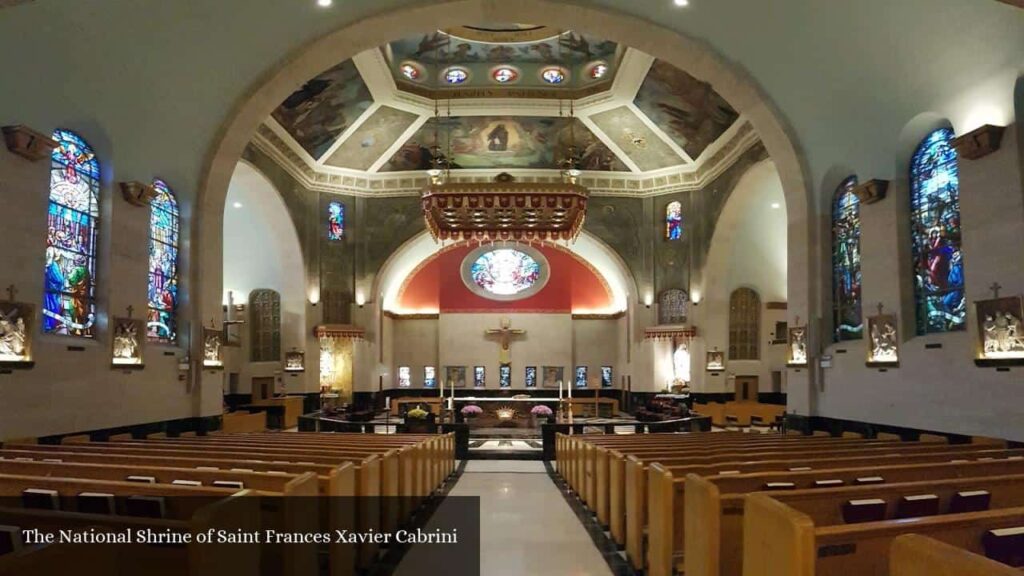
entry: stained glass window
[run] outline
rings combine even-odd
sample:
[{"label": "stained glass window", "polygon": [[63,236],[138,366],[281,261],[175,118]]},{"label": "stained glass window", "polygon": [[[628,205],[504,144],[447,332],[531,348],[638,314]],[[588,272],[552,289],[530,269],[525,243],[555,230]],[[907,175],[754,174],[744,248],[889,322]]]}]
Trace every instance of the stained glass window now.
[{"label": "stained glass window", "polygon": [[52,153],[49,199],[47,243],[44,276],[43,333],[90,337],[95,337],[96,303],[95,298],[99,179],[99,164],[90,146],[74,132],[58,129],[52,135],[58,145]]},{"label": "stained glass window", "polygon": [[424,369],[424,388],[436,388],[436,371],[435,367],[431,366],[425,366]]},{"label": "stained glass window", "polygon": [[402,388],[406,388],[411,387],[411,372],[410,367],[406,366],[400,366],[398,374],[398,386]]},{"label": "stained glass window", "polygon": [[682,204],[678,201],[672,201],[666,207],[666,232],[665,237],[669,240],[677,240],[681,238],[682,232]]},{"label": "stained glass window", "polygon": [[575,386],[578,388],[587,388],[587,374],[588,370],[586,366],[575,366]]},{"label": "stained glass window", "polygon": [[611,366],[601,366],[601,388],[611,388],[613,385],[613,370]]},{"label": "stained glass window", "polygon": [[525,369],[525,384],[526,388],[535,388],[537,384],[537,366],[527,366]]},{"label": "stained glass window", "polygon": [[464,82],[468,79],[468,73],[465,69],[459,68],[449,68],[444,73],[444,78],[447,83],[452,84],[460,84]]},{"label": "stained glass window", "polygon": [[176,197],[164,181],[157,179],[153,183],[156,194],[151,204],[149,254],[147,334],[151,341],[174,343],[177,335],[176,313],[178,300],[178,288],[179,212]]},{"label": "stained glass window", "polygon": [[861,291],[860,241],[859,200],[853,191],[857,183],[856,176],[851,176],[844,180],[835,193],[833,205],[832,228],[833,300],[833,317],[834,341],[856,340],[862,338],[863,330]]},{"label": "stained glass window", "polygon": [[518,294],[534,286],[541,277],[541,264],[528,254],[522,251],[513,249],[494,249],[481,254],[473,263],[470,269],[470,275],[473,282],[487,292],[500,296],[510,296]]},{"label": "stained glass window", "polygon": [[474,387],[481,388],[485,387],[486,381],[485,371],[485,367],[481,366],[474,366]]},{"label": "stained glass window", "polygon": [[759,360],[760,308],[760,298],[756,291],[743,287],[735,290],[730,297],[729,328],[729,359],[734,360]]},{"label": "stained glass window", "polygon": [[961,250],[961,239],[957,153],[950,145],[955,135],[951,129],[944,128],[935,131],[925,138],[914,154],[911,166],[911,229],[917,315],[917,331],[919,335],[964,329],[966,316],[963,260]]},{"label": "stained glass window", "polygon": [[542,73],[542,77],[545,82],[552,84],[560,84],[566,79],[565,72],[559,68],[547,68]]},{"label": "stained glass window", "polygon": [[493,71],[492,78],[497,82],[503,84],[509,83],[514,81],[518,78],[519,74],[515,69],[508,67],[501,67]]},{"label": "stained glass window", "polygon": [[341,240],[344,234],[345,209],[344,204],[340,202],[333,201],[328,204],[328,240],[335,241]]},{"label": "stained glass window", "polygon": [[499,388],[511,388],[511,366],[507,364],[503,364],[499,366]]}]

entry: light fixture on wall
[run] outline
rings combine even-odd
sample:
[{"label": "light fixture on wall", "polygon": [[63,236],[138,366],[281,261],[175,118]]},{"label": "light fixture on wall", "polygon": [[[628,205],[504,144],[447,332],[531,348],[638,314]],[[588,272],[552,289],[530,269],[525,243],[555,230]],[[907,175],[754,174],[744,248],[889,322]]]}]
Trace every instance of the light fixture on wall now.
[{"label": "light fixture on wall", "polygon": [[316,307],[320,300],[320,291],[318,287],[314,287],[309,290],[309,294],[308,296],[310,304],[314,307]]},{"label": "light fixture on wall", "polygon": [[333,4],[333,0],[317,0],[317,2],[318,6],[323,7],[329,7]]},{"label": "light fixture on wall", "polygon": [[233,203],[233,208],[238,209],[242,208],[243,206],[244,205],[240,202],[237,202],[237,201]]},{"label": "light fixture on wall", "polygon": [[675,6],[680,7],[684,7],[689,5],[689,0],[674,0],[674,2]]},{"label": "light fixture on wall", "polygon": [[691,292],[691,301],[695,307],[700,304],[702,296],[700,291],[694,288]]},{"label": "light fixture on wall", "polygon": [[653,294],[649,292],[645,295],[644,299],[644,303],[645,307],[649,309],[652,306],[653,302]]},{"label": "light fixture on wall", "polygon": [[781,208],[781,204],[777,202],[773,202],[770,206],[772,209],[779,209]]},{"label": "light fixture on wall", "polygon": [[357,291],[355,297],[355,302],[359,308],[363,308],[365,301],[365,296],[361,291]]}]

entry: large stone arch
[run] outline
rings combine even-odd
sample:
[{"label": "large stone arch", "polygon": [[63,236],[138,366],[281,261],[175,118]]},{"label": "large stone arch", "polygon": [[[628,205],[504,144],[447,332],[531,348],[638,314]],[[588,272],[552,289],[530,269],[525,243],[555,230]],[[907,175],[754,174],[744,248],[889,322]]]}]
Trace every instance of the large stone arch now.
[{"label": "large stone arch", "polygon": [[[317,39],[270,68],[263,80],[238,102],[221,128],[221,136],[209,152],[198,195],[192,257],[193,315],[196,320],[218,313],[220,305],[221,277],[219,255],[221,251],[221,217],[228,184],[243,150],[260,123],[296,88],[312,76],[359,52],[414,33],[470,22],[541,22],[558,28],[583,30],[640,49],[712,84],[754,127],[776,165],[784,190],[789,221],[788,232],[789,259],[788,288],[791,315],[814,317],[812,295],[817,292],[818,264],[811,256],[814,244],[814,205],[804,160],[784,118],[750,75],[703,42],[634,16],[565,0],[452,0],[426,3],[416,8],[389,11],[342,28]],[[791,389],[806,384],[791,380]],[[203,408],[212,408],[212,402],[203,399]],[[199,321],[193,323],[193,331],[203,324]]]}]

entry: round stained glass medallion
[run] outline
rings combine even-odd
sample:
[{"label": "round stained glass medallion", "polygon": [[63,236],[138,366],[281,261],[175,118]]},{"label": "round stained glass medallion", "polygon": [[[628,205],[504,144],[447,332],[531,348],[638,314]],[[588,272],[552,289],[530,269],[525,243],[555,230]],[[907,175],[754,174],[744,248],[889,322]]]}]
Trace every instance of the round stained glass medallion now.
[{"label": "round stained glass medallion", "polygon": [[403,63],[400,67],[400,72],[407,80],[418,81],[422,75],[421,71],[416,65],[409,63]]},{"label": "round stained glass medallion", "polygon": [[503,84],[509,83],[517,80],[519,76],[519,72],[513,68],[505,66],[495,69],[492,73],[492,78],[497,82]]},{"label": "round stained glass medallion", "polygon": [[465,68],[449,68],[444,71],[444,81],[450,84],[461,84],[467,80],[469,80],[469,72],[467,72]]},{"label": "round stained glass medallion", "polygon": [[567,78],[565,73],[561,68],[553,67],[551,68],[543,69],[541,76],[544,81],[550,84],[561,84]]},{"label": "round stained glass medallion", "polygon": [[461,268],[463,282],[473,292],[491,300],[516,300],[528,297],[542,289],[547,282],[549,275],[548,263],[541,253],[535,249],[526,246],[500,247],[483,246],[472,251],[464,260]]},{"label": "round stained glass medallion", "polygon": [[589,70],[589,74],[591,78],[595,80],[603,78],[608,72],[608,68],[607,64],[603,63],[594,63]]}]

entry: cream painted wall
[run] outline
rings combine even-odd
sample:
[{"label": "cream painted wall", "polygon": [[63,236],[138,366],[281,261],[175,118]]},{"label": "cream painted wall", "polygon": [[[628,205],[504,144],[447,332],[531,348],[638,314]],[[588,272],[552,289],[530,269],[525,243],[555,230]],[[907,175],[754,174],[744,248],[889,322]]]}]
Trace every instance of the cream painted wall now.
[{"label": "cream painted wall", "polygon": [[435,318],[426,319],[403,319],[393,322],[394,368],[391,372],[391,379],[383,383],[385,388],[394,388],[398,386],[398,367],[409,366],[411,370],[411,388],[423,388],[425,366],[434,366],[437,371],[438,387],[442,378],[442,371],[438,364],[439,319]]},{"label": "cream painted wall", "polygon": [[573,366],[588,366],[588,388],[600,388],[600,366],[613,366],[613,388],[621,388],[621,374],[628,368],[623,364],[619,344],[624,341],[621,336],[619,319],[573,319],[574,355]]},{"label": "cream painted wall", "polygon": [[[909,226],[909,198],[907,177],[891,183],[888,198],[876,204],[862,207],[862,268],[866,314],[874,313],[873,303],[880,301],[901,314],[901,367],[882,372],[865,367],[865,341],[829,345],[824,352],[833,355],[833,368],[822,370],[822,387],[813,391],[814,413],[839,418],[1024,440],[1024,368],[1015,367],[1006,372],[976,367],[972,362],[977,322],[972,307],[969,311],[967,332],[916,337],[912,297],[908,288],[912,283],[908,249],[893,248],[895,241],[906,245]],[[988,286],[997,281],[1003,286],[1002,295],[1024,294],[1024,199],[1016,135],[1011,126],[1004,138],[1001,151],[977,161],[960,160],[961,208],[967,294],[968,302],[991,297]],[[942,344],[942,349],[925,349],[925,344]]]},{"label": "cream painted wall", "polygon": [[[276,290],[281,296],[281,341],[282,357],[279,362],[250,362],[250,307],[235,318],[247,321],[244,325],[231,328],[232,333],[241,335],[241,347],[225,348],[225,374],[239,373],[239,384],[236,390],[229,390],[229,378],[225,378],[225,392],[250,394],[252,379],[258,377],[275,377],[275,389],[280,393],[282,382],[287,393],[318,391],[318,357],[308,344],[307,303],[303,257],[296,231],[286,207],[278,192],[262,174],[246,163],[239,163],[230,186],[224,214],[224,260],[225,303],[229,292],[233,292],[234,303],[247,305],[250,291],[265,288]],[[307,351],[307,370],[300,374],[282,374],[283,354],[293,348]]]}]

